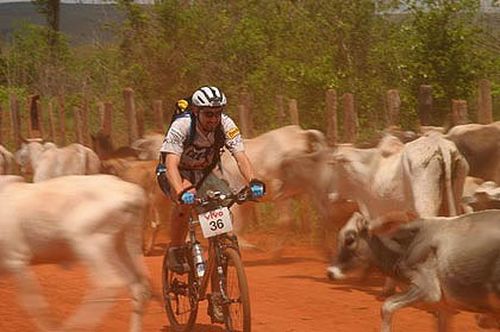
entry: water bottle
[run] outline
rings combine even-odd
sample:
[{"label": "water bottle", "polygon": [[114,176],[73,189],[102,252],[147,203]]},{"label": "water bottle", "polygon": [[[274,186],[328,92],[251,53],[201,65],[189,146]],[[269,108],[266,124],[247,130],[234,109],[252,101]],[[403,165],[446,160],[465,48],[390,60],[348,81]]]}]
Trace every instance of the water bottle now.
[{"label": "water bottle", "polygon": [[202,248],[199,242],[195,242],[193,245],[193,255],[194,263],[196,271],[198,277],[201,278],[204,276],[205,272],[205,264],[203,255]]}]

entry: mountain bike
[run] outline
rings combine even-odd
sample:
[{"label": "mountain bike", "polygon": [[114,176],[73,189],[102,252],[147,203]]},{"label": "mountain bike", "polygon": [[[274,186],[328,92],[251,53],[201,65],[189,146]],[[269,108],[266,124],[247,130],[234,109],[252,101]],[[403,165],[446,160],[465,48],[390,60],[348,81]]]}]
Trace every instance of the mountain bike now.
[{"label": "mountain bike", "polygon": [[[172,329],[179,332],[190,331],[193,327],[197,318],[199,301],[208,300],[208,313],[212,323],[223,324],[227,332],[251,332],[251,314],[248,284],[241,258],[237,237],[232,232],[232,217],[229,208],[236,203],[240,204],[253,199],[249,188],[245,187],[237,193],[226,195],[216,191],[208,191],[206,197],[195,201],[190,210],[188,239],[181,250],[183,258],[184,272],[178,273],[169,268],[168,259],[169,252],[168,248],[163,258],[162,275],[164,307]],[[201,246],[196,237],[196,228],[201,225],[202,234],[208,241],[207,260],[201,253]],[[207,291],[210,285],[210,293]]]}]

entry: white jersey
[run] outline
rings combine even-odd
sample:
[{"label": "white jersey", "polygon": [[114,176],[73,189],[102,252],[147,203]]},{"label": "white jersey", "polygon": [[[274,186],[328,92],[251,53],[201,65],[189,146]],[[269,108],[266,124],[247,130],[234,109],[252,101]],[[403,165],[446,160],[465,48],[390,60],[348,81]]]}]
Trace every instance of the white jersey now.
[{"label": "white jersey", "polygon": [[[180,165],[181,169],[199,170],[204,169],[211,164],[216,153],[214,145],[215,141],[215,131],[205,135],[196,125],[196,132],[192,144],[187,144],[191,128],[191,116],[187,112],[185,115],[178,118],[172,123],[164,139],[160,152],[172,153],[181,156]],[[238,128],[230,117],[223,113],[221,117],[221,123],[225,136],[225,147],[233,154],[240,151],[244,151],[243,141]]]}]

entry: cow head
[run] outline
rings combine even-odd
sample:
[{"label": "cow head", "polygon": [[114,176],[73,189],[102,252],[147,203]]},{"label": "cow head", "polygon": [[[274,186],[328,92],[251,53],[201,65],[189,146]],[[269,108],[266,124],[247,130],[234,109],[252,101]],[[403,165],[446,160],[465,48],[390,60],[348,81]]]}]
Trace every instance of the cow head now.
[{"label": "cow head", "polygon": [[339,232],[337,239],[337,258],[333,265],[327,269],[327,275],[331,280],[340,279],[344,279],[348,275],[355,275],[362,271],[364,271],[370,266],[371,252],[368,241],[369,233],[369,224],[367,220],[362,214],[355,212],[349,220]]},{"label": "cow head", "polygon": [[345,278],[348,275],[353,275],[366,272],[370,267],[375,266],[383,270],[395,264],[407,244],[411,240],[414,235],[411,230],[402,230],[402,225],[414,220],[417,216],[413,212],[401,211],[395,211],[386,214],[374,220],[368,221],[362,214],[355,212],[347,223],[339,232],[337,242],[337,258],[333,265],[327,269],[327,276],[332,280]]},{"label": "cow head", "polygon": [[55,146],[53,143],[44,143],[43,139],[39,138],[32,138],[30,139],[23,139],[20,149],[15,152],[15,161],[20,167],[22,174],[29,174],[33,172],[33,162],[37,161],[41,153],[46,149],[50,147]]}]

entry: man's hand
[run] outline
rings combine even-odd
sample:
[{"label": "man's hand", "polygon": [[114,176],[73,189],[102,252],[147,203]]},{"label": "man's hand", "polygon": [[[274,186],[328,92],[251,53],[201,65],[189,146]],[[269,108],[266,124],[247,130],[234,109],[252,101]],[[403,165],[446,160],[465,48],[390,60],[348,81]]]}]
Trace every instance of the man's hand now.
[{"label": "man's hand", "polygon": [[250,190],[252,194],[253,198],[259,198],[265,195],[265,184],[261,181],[257,179],[252,179],[249,184]]},{"label": "man's hand", "polygon": [[181,196],[180,200],[182,204],[186,204],[191,205],[189,204],[194,204],[195,198],[195,194],[192,194],[194,193],[187,191],[189,192],[184,192]]},{"label": "man's hand", "polygon": [[162,174],[166,172],[166,166],[164,164],[160,163],[159,163],[156,168],[156,174],[158,177],[161,173]]}]

